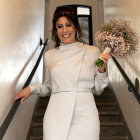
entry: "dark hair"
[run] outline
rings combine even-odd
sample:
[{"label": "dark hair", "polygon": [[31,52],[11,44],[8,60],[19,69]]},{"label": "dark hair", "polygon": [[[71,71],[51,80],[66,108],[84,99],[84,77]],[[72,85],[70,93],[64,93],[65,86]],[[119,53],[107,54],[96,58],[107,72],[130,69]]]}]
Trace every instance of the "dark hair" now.
[{"label": "dark hair", "polygon": [[69,6],[60,6],[58,7],[57,7],[54,13],[53,22],[52,36],[52,40],[55,41],[56,45],[55,43],[55,48],[60,46],[61,41],[60,40],[57,34],[56,23],[59,18],[64,16],[69,20],[72,22],[76,29],[78,33],[78,35],[76,35],[76,40],[81,41],[83,41],[79,38],[81,38],[82,32],[78,19],[77,15],[73,8]]}]

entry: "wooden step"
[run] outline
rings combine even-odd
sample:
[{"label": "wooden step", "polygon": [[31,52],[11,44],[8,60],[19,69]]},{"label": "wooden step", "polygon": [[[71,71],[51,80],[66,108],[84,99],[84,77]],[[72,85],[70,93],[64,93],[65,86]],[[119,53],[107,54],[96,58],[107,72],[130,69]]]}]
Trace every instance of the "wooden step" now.
[{"label": "wooden step", "polygon": [[96,106],[99,107],[105,107],[116,106],[116,103],[114,102],[109,103],[107,102],[100,102],[96,103]]},{"label": "wooden step", "polygon": [[[111,106],[116,106],[116,103],[114,102],[96,102],[96,106],[98,107],[102,107],[102,106],[106,107]],[[44,103],[42,101],[39,105],[40,108],[46,108],[48,104],[49,103]]]},{"label": "wooden step", "polygon": [[94,95],[93,93],[95,99],[96,98],[102,98],[100,97],[104,98],[103,97],[105,98],[112,97],[112,93],[110,92],[105,92],[99,95]]},{"label": "wooden step", "polygon": [[35,117],[44,117],[44,112],[35,112]]},{"label": "wooden step", "polygon": [[43,122],[33,122],[33,125],[31,126],[36,127],[43,127]]},{"label": "wooden step", "polygon": [[126,128],[121,126],[117,127],[101,127],[101,135],[100,133],[101,137],[106,136],[110,137],[113,136],[126,136],[127,134]]},{"label": "wooden step", "polygon": [[112,136],[108,137],[104,136],[105,137],[100,137],[100,140],[129,140],[128,136]]},{"label": "wooden step", "polygon": [[48,97],[44,97],[40,98],[38,105],[38,107],[45,108],[47,107],[50,97],[51,96],[46,96]]},{"label": "wooden step", "polygon": [[102,97],[98,98],[95,98],[95,102],[98,103],[114,103],[114,99],[111,97],[106,98]]},{"label": "wooden step", "polygon": [[30,136],[30,140],[43,140],[43,137],[41,136]]},{"label": "wooden step", "polygon": [[105,106],[100,107],[98,106],[97,108],[99,112],[102,111],[117,111],[117,110],[116,106],[103,107]]},{"label": "wooden step", "polygon": [[117,111],[101,111],[100,110],[99,115],[103,115],[106,116],[104,115],[109,116],[109,115],[112,116],[120,115],[121,114]]},{"label": "wooden step", "polygon": [[[99,115],[103,115],[110,116],[108,115],[112,116],[115,115],[113,116],[119,115],[121,114],[117,111],[112,111],[106,110],[108,111],[104,110],[103,111],[99,111]],[[43,117],[44,116],[44,112],[40,111],[41,112],[35,112],[35,117]]]},{"label": "wooden step", "polygon": [[[101,127],[109,127],[112,126],[110,127],[119,126],[123,126],[124,125],[123,122],[119,121],[121,122],[103,122],[99,123],[101,124]],[[43,122],[33,122],[33,125],[31,126],[36,127],[43,127]]]},{"label": "wooden step", "polygon": [[105,115],[107,116],[101,116],[100,114],[99,118],[101,122],[118,122],[122,121],[122,120],[121,116],[115,115],[117,116],[113,116],[107,115],[109,116]]},{"label": "wooden step", "polygon": [[39,117],[35,117],[34,115],[33,120],[33,122],[43,122],[43,117],[45,116],[41,117],[43,116]]},{"label": "wooden step", "polygon": [[124,125],[123,122],[119,121],[121,122],[100,122],[101,127],[115,127],[118,126],[116,127],[120,126],[119,127]]},{"label": "wooden step", "polygon": [[[129,140],[128,137],[129,136],[115,136],[107,137],[103,136],[105,137],[100,137],[100,140]],[[41,136],[35,136],[37,137],[30,136],[30,140],[43,140],[43,137]]]},{"label": "wooden step", "polygon": [[43,136],[43,127],[32,127],[31,135],[34,136]]}]

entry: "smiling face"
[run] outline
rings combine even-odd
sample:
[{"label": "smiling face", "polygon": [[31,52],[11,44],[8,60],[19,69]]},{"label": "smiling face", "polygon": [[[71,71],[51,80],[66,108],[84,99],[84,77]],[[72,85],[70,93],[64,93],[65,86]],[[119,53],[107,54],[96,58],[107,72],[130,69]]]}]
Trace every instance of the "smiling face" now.
[{"label": "smiling face", "polygon": [[57,34],[59,38],[63,44],[69,44],[75,42],[76,40],[75,35],[76,37],[76,31],[75,27],[72,22],[71,22],[65,17],[61,17],[57,20],[56,24]]}]

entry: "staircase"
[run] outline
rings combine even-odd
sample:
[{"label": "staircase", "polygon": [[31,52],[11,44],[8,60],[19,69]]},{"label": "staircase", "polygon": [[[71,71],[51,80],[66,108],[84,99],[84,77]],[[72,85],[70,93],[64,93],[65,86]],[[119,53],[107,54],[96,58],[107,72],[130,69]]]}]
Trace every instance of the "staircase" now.
[{"label": "staircase", "polygon": [[[100,96],[94,96],[95,100],[99,113],[101,129],[100,136],[100,140],[133,140],[133,139],[129,131],[125,122],[118,104],[117,103],[117,102],[109,87],[108,86]],[[40,99],[36,110],[32,121],[32,125],[28,135],[27,140],[43,140],[42,136],[43,134],[43,118],[47,105],[49,101],[49,97],[44,97]]]}]

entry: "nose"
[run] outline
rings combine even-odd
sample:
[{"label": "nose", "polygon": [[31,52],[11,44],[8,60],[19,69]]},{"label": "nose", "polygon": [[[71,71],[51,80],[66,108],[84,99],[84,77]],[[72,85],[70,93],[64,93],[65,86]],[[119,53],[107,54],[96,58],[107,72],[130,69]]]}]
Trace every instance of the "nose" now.
[{"label": "nose", "polygon": [[63,32],[66,32],[67,30],[66,26],[63,27]]}]

